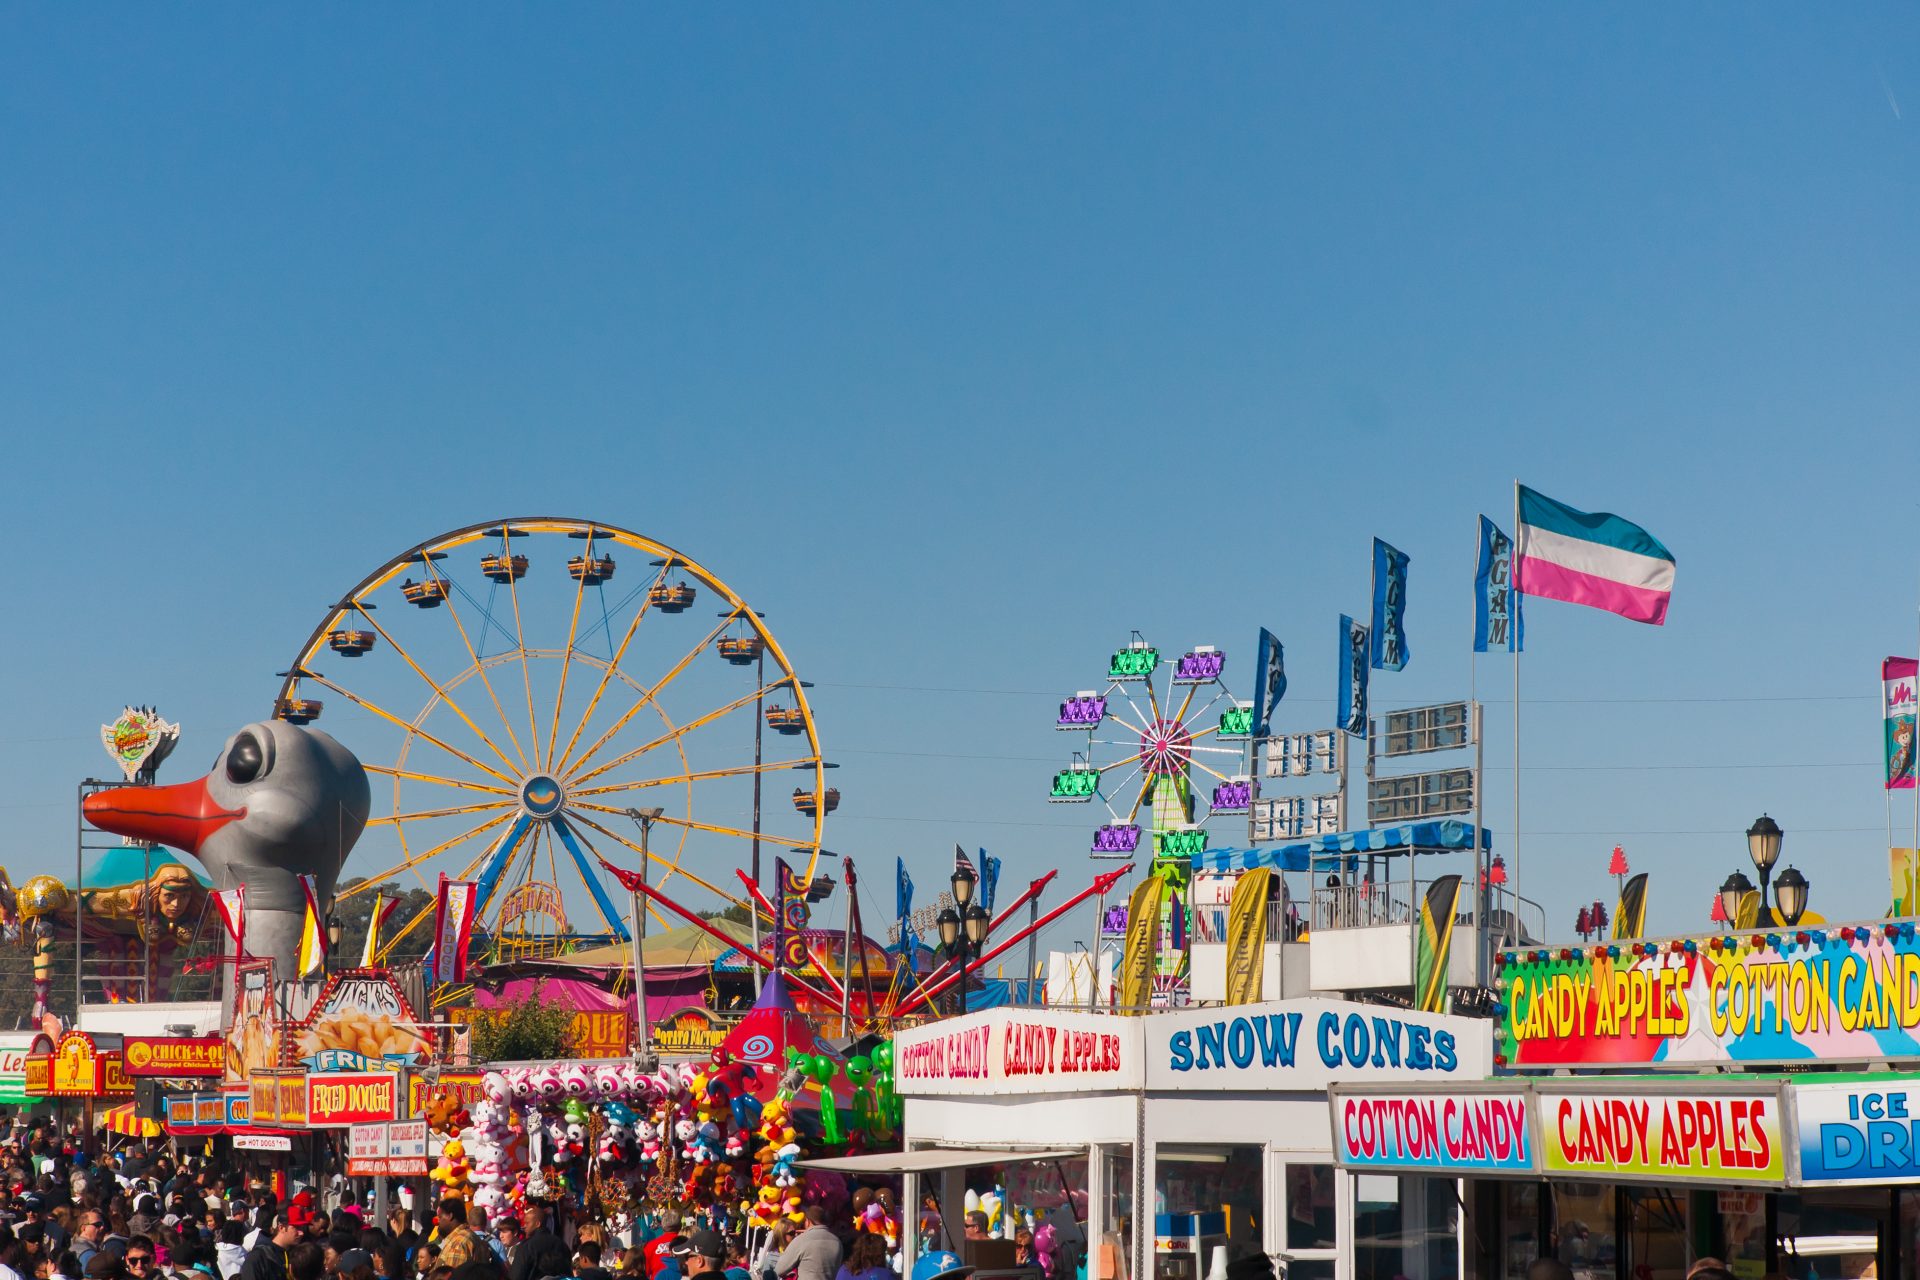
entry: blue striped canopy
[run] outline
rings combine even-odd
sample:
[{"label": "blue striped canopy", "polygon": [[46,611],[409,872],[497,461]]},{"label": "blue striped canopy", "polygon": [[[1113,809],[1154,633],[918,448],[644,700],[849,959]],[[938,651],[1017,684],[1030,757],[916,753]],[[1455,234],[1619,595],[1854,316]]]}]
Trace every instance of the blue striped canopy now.
[{"label": "blue striped canopy", "polygon": [[[1475,825],[1452,818],[1321,835],[1299,842],[1241,848],[1210,849],[1191,858],[1194,872],[1230,872],[1265,867],[1283,871],[1338,870],[1339,855],[1435,853],[1473,849],[1476,830]],[[1491,832],[1483,829],[1478,831],[1479,846],[1484,850],[1492,849]]]}]

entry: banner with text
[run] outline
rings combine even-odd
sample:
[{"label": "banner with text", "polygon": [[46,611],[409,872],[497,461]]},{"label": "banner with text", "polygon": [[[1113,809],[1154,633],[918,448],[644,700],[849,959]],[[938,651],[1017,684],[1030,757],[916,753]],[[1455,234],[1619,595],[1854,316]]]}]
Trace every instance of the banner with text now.
[{"label": "banner with text", "polygon": [[1085,1092],[1139,1088],[1142,1082],[1140,1020],[1085,1013],[1015,1010],[992,1010],[903,1030],[895,1035],[893,1045],[897,1092],[903,1096]]},{"label": "banner with text", "polygon": [[1597,1180],[1638,1180],[1763,1183],[1785,1185],[1781,1084],[1765,1088],[1666,1093],[1644,1088],[1633,1092],[1594,1093],[1551,1087],[1540,1081],[1533,1088],[1541,1145],[1541,1168],[1545,1173],[1589,1176]]},{"label": "banner with text", "polygon": [[1341,1166],[1373,1170],[1536,1172],[1535,1154],[1530,1135],[1527,1093],[1519,1089],[1482,1093],[1391,1093],[1347,1090],[1337,1086],[1330,1092],[1336,1160]]}]

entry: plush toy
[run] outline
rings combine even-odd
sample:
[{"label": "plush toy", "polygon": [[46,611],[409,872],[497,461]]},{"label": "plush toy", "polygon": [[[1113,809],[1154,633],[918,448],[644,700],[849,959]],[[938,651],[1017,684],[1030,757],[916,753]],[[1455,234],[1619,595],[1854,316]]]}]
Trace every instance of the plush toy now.
[{"label": "plush toy", "polygon": [[457,1138],[450,1138],[444,1146],[439,1163],[429,1174],[430,1179],[440,1187],[439,1196],[465,1198],[468,1193],[470,1172],[463,1143]]}]

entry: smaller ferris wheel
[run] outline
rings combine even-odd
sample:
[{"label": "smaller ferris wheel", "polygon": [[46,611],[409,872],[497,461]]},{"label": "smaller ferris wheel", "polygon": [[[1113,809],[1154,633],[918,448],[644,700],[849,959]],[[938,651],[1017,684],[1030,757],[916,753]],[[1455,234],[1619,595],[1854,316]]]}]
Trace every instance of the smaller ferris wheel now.
[{"label": "smaller ferris wheel", "polygon": [[1057,730],[1085,735],[1085,748],[1073,750],[1071,763],[1054,773],[1049,798],[1054,803],[1089,804],[1099,800],[1108,818],[1094,830],[1090,851],[1094,857],[1126,859],[1138,852],[1143,834],[1151,830],[1153,856],[1185,859],[1207,848],[1207,822],[1218,816],[1247,816],[1253,798],[1248,753],[1251,740],[1251,702],[1234,698],[1223,680],[1225,653],[1212,645],[1195,646],[1170,663],[1136,630],[1110,657],[1104,688],[1080,690],[1059,703]]}]

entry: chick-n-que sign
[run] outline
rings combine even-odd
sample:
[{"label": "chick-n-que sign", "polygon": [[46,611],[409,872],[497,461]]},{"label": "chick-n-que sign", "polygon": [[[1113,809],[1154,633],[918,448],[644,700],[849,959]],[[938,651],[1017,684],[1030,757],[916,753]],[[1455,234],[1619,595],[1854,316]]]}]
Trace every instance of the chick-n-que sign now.
[{"label": "chick-n-que sign", "polygon": [[305,1123],[310,1127],[332,1127],[393,1120],[397,1114],[398,1078],[388,1072],[312,1074],[306,1077],[307,1102]]},{"label": "chick-n-que sign", "polygon": [[1083,1092],[1141,1087],[1143,1077],[1140,1020],[1080,1013],[996,1010],[901,1031],[894,1039],[896,1089],[903,1096],[1010,1093]]}]

